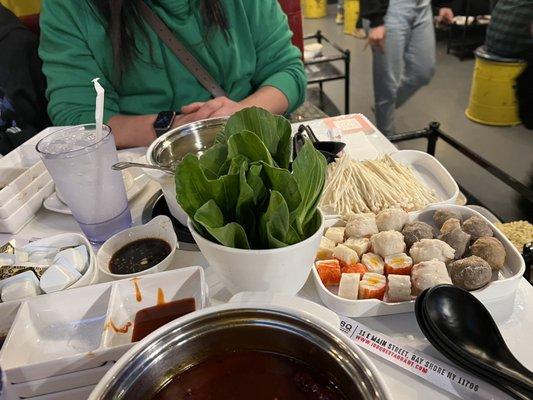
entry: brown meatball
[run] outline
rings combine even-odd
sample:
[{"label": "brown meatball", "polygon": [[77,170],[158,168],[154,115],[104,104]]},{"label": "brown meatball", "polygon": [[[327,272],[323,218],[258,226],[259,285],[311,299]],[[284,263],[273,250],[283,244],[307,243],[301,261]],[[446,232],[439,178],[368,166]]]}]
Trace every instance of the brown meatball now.
[{"label": "brown meatball", "polygon": [[457,220],[461,221],[461,216],[457,213],[451,210],[445,209],[437,209],[433,215],[433,219],[438,228],[440,229],[444,223],[448,220],[452,218],[459,219]]},{"label": "brown meatball", "polygon": [[477,216],[473,216],[465,220],[462,227],[463,231],[471,235],[471,240],[474,241],[482,237],[493,237],[493,232],[490,226],[481,218]]},{"label": "brown meatball", "polygon": [[457,228],[461,230],[461,225],[460,220],[459,220],[455,218],[451,218],[447,220],[446,220],[440,229],[441,234],[445,234],[450,232]]},{"label": "brown meatball", "polygon": [[448,265],[448,270],[453,284],[467,290],[475,290],[484,286],[490,282],[492,277],[492,270],[489,264],[482,258],[475,256],[471,256],[466,258],[455,261]]},{"label": "brown meatball", "polygon": [[471,254],[480,257],[489,263],[492,269],[497,270],[501,269],[504,265],[506,254],[505,248],[499,240],[493,237],[482,237],[475,241],[473,245],[470,248]]},{"label": "brown meatball", "polygon": [[410,223],[405,224],[401,232],[404,236],[404,240],[408,249],[415,243],[423,239],[433,239],[434,237],[433,228],[429,224],[419,221],[415,221]]},{"label": "brown meatball", "polygon": [[[460,228],[456,228],[439,236],[438,239],[442,240],[452,247],[455,251],[454,257],[456,260],[461,258],[464,254],[469,244],[470,240],[470,235],[464,232]],[[452,220],[448,220],[447,223]]]}]

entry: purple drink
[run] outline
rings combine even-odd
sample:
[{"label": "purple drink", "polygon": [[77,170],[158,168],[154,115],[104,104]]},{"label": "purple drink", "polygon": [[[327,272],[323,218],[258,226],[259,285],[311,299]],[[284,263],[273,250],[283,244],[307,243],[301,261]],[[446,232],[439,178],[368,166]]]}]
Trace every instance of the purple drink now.
[{"label": "purple drink", "polygon": [[37,145],[37,149],[57,188],[71,210],[74,217],[89,240],[94,243],[102,243],[114,234],[131,226],[132,222],[122,175],[119,171],[112,170],[111,166],[118,161],[114,139],[109,127],[104,126],[102,137],[99,141],[96,137],[96,128],[94,124],[89,124],[61,129],[42,139]]}]

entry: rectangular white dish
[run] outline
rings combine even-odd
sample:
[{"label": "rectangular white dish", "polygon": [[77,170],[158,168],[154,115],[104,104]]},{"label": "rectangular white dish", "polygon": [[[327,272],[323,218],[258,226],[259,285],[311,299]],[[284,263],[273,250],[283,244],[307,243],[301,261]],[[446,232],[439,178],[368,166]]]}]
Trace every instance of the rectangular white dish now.
[{"label": "rectangular white dish", "polygon": [[0,182],[3,187],[0,191],[0,206],[2,206],[41,175],[46,169],[43,163],[39,161],[29,168],[25,169],[15,168],[2,168],[2,177],[0,178]]},{"label": "rectangular white dish", "polygon": [[0,362],[9,382],[15,390],[20,383],[50,378],[59,375],[97,368],[111,361],[115,361],[134,344],[128,341],[132,333],[121,338],[107,332],[113,328],[107,323],[112,317],[115,324],[122,322],[121,318],[132,322],[137,310],[135,281],[143,298],[140,302],[143,308],[157,304],[158,288],[163,289],[165,300],[195,297],[197,310],[207,306],[208,292],[202,267],[188,267],[139,277],[133,281],[129,279],[100,284],[36,297],[22,302],[0,354]]},{"label": "rectangular white dish", "polygon": [[[424,152],[415,150],[401,150],[390,153],[391,158],[400,163],[413,169],[415,176],[429,188],[434,190],[438,200],[428,205],[451,204],[455,204],[460,193],[458,185],[450,174],[436,158]],[[325,212],[325,219],[339,219],[339,215]],[[350,149],[350,154],[354,152],[354,149]]]},{"label": "rectangular white dish", "polygon": [[416,176],[429,188],[435,190],[438,201],[431,205],[442,204],[455,204],[459,193],[459,187],[451,175],[437,159],[429,154],[421,151],[413,150],[401,150],[389,155],[396,161],[409,166],[413,169]]},{"label": "rectangular white dish", "polygon": [[110,361],[101,366],[94,368],[81,371],[58,375],[49,378],[16,384],[12,386],[12,392],[17,393],[20,398],[31,398],[37,396],[42,396],[84,387],[90,385],[96,385],[109,369],[114,365],[114,361]]},{"label": "rectangular white dish", "polygon": [[26,170],[26,169],[19,166],[5,166],[0,168],[0,205],[1,205],[8,201],[10,197],[10,193],[12,193],[11,188],[8,189],[8,186],[14,182],[14,180],[21,176]]},{"label": "rectangular white dish", "polygon": [[[430,206],[419,212],[410,214],[410,221],[419,220],[434,226],[432,217],[435,210],[441,208],[453,210],[461,215],[463,220],[474,215],[480,217],[488,223],[494,232],[494,236],[503,244],[507,254],[503,268],[493,276],[493,281],[483,288],[470,292],[484,303],[490,304],[515,293],[525,270],[525,264],[523,258],[511,243],[489,220],[473,209],[463,206],[445,204],[441,205]],[[321,300],[327,307],[341,315],[352,317],[368,317],[382,315],[405,313],[414,311],[414,300],[394,303],[389,303],[376,299],[350,300],[337,296],[334,288],[327,288],[322,282],[315,267],[313,266],[312,271],[315,286]],[[329,226],[334,225],[334,221],[330,221]]]},{"label": "rectangular white dish", "polygon": [[42,189],[29,198],[29,200],[21,206],[7,218],[3,219],[0,219],[0,233],[17,233],[25,224],[29,222],[41,207],[44,200],[47,197],[54,191],[54,184],[51,180],[42,187]]},{"label": "rectangular white dish", "polygon": [[[90,385],[77,388],[53,393],[29,398],[25,398],[25,400],[86,400],[94,389],[95,385]],[[23,398],[18,398],[21,400]]]},{"label": "rectangular white dish", "polygon": [[0,202],[0,219],[7,219],[26,203],[37,193],[44,189],[47,183],[51,182],[52,178],[47,171],[44,171],[36,178],[26,186],[13,195],[5,202]]}]

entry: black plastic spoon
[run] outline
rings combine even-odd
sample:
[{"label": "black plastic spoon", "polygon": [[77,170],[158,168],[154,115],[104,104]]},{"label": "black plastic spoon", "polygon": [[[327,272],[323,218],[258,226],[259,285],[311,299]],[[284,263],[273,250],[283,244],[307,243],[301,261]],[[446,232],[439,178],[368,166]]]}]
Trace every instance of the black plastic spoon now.
[{"label": "black plastic spoon", "polygon": [[455,364],[461,368],[486,381],[493,386],[499,389],[503,392],[518,400],[530,400],[530,393],[526,390],[518,390],[518,388],[512,387],[497,380],[485,371],[479,372],[477,367],[471,364],[467,361],[457,356],[457,353],[453,353],[446,345],[440,341],[438,335],[435,334],[428,325],[426,314],[423,304],[424,302],[425,296],[429,289],[425,289],[417,298],[415,304],[415,314],[417,322],[421,330],[433,347]]},{"label": "black plastic spoon", "polygon": [[309,125],[300,125],[297,132],[301,133],[306,132],[312,142],[314,147],[321,152],[327,157],[326,153],[330,155],[336,156],[345,148],[346,144],[342,142],[334,141],[321,141],[317,138],[312,129]]},{"label": "black plastic spoon", "polygon": [[[299,130],[293,137],[293,158],[294,160],[305,142],[305,140],[307,140]],[[326,151],[318,149],[317,150],[325,157],[328,164],[333,163],[338,156],[337,154],[330,153]]]},{"label": "black plastic spoon", "polygon": [[526,391],[533,397],[533,373],[526,368],[512,355],[491,315],[479,300],[466,291],[455,286],[449,285],[442,285],[429,290],[424,297],[422,306],[430,332],[437,333],[440,340],[451,352],[455,353],[470,364],[475,365],[477,370],[481,375],[485,371],[489,372],[490,377],[505,381],[506,386],[516,386],[521,392]]}]

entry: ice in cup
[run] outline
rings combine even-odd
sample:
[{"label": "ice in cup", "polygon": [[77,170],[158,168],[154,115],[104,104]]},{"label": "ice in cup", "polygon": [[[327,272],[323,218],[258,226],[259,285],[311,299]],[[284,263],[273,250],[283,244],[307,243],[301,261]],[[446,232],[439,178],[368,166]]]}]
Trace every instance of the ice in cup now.
[{"label": "ice in cup", "polygon": [[94,244],[102,243],[114,234],[131,226],[132,222],[123,179],[121,172],[111,169],[112,165],[118,162],[114,139],[110,128],[104,125],[101,139],[97,137],[95,124],[87,124],[57,130],[39,141],[36,147],[59,192],[71,210],[74,217],[89,240]]}]

